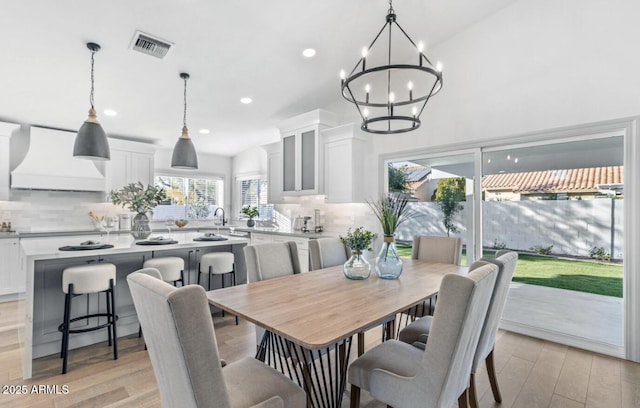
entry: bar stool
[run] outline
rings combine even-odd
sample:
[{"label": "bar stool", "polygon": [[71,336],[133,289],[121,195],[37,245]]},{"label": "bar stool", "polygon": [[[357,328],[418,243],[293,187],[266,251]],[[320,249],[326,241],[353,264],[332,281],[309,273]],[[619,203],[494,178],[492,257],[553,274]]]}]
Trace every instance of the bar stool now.
[{"label": "bar stool", "polygon": [[[69,335],[75,333],[82,333],[108,328],[108,345],[111,346],[113,337],[113,346],[114,360],[118,359],[116,324],[118,318],[115,311],[114,289],[116,282],[116,266],[110,263],[102,263],[68,267],[63,270],[62,279],[62,289],[65,295],[64,322],[57,328],[62,334],[61,357],[63,359],[63,367],[62,371],[64,375],[67,371]],[[105,293],[107,313],[94,313],[77,317],[71,318],[72,299],[77,296],[93,294],[94,293]],[[107,317],[107,322],[102,324],[98,322],[95,326],[75,329],[70,328],[70,324],[77,321],[96,317]]]},{"label": "bar stool", "polygon": [[[236,286],[236,280],[234,262],[235,261],[233,253],[227,252],[213,252],[204,254],[200,259],[198,271],[198,284],[200,284],[201,275],[204,273],[208,273],[208,290],[211,290],[212,275],[220,275],[223,289],[225,286],[225,275],[232,274],[232,286]],[[235,320],[238,325],[238,318],[236,315]],[[221,315],[225,316],[225,311],[223,310]]]},{"label": "bar stool", "polygon": [[[156,268],[160,273],[163,281],[171,283],[176,287],[178,282],[184,287],[184,260],[179,257],[160,257],[148,259],[143,263],[143,268]],[[142,329],[140,324],[139,327],[138,338],[142,337]],[[146,343],[145,348],[146,350]]]},{"label": "bar stool", "polygon": [[164,282],[172,283],[175,287],[179,281],[182,287],[184,284],[184,260],[180,257],[159,257],[149,259],[144,262],[143,268],[156,268],[160,273]]}]

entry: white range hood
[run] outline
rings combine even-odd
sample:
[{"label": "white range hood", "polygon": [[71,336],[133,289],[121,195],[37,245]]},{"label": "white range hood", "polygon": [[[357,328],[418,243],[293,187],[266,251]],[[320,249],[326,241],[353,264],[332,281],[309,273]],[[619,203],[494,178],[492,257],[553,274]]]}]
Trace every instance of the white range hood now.
[{"label": "white range hood", "polygon": [[36,127],[31,127],[29,149],[24,159],[11,173],[11,188],[16,189],[83,191],[105,191],[105,178],[90,160],[76,158],[72,156],[75,137],[76,133]]}]

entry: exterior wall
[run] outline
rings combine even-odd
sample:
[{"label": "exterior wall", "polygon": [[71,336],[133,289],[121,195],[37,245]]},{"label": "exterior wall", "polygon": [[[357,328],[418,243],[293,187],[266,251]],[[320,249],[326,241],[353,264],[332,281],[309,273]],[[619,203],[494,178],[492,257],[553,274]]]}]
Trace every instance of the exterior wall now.
[{"label": "exterior wall", "polygon": [[[611,210],[612,200],[605,199],[595,200],[537,200],[513,202],[505,201],[497,201],[483,202],[483,246],[490,248],[495,244],[504,244],[506,248],[527,251],[536,246],[546,247],[553,245],[552,253],[579,256],[588,256],[591,248],[595,246],[604,248],[611,252]],[[411,203],[412,207],[418,216],[401,226],[397,234],[397,240],[410,241],[414,235],[430,235],[447,236],[441,221],[442,215],[435,203]],[[614,200],[614,242],[613,257],[620,260],[623,256],[623,226],[624,200]],[[469,205],[456,215],[456,224],[460,226],[460,232],[451,236],[460,236],[466,244],[469,229],[466,225],[469,218]]]}]

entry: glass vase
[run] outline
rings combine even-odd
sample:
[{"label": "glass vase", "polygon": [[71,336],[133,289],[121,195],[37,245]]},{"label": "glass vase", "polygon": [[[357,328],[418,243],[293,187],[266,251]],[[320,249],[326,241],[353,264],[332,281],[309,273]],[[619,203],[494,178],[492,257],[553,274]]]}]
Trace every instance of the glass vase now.
[{"label": "glass vase", "polygon": [[149,220],[146,214],[142,213],[139,213],[133,218],[131,230],[131,233],[136,240],[143,240],[149,237],[151,233],[151,229],[149,224]]},{"label": "glass vase", "polygon": [[393,235],[385,235],[384,238],[381,250],[376,258],[376,264],[375,269],[378,277],[384,279],[398,279],[402,272],[403,267],[402,262],[396,251],[394,239]]},{"label": "glass vase", "polygon": [[344,263],[343,268],[343,273],[348,279],[359,280],[367,279],[370,275],[371,269],[369,262],[363,257],[361,251],[354,251],[349,259]]}]

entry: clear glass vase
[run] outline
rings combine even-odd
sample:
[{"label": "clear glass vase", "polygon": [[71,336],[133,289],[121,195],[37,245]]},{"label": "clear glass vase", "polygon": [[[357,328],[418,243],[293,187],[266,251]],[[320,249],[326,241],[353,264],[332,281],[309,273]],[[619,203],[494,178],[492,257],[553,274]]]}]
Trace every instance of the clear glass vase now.
[{"label": "clear glass vase", "polygon": [[343,273],[348,279],[359,280],[367,279],[370,275],[371,269],[369,262],[363,257],[361,251],[354,251],[349,259],[344,263],[343,268]]},{"label": "clear glass vase", "polygon": [[381,250],[376,258],[376,264],[375,269],[378,277],[384,279],[398,279],[402,272],[403,267],[402,262],[396,251],[394,239],[393,235],[385,235]]},{"label": "clear glass vase", "polygon": [[131,233],[136,240],[143,240],[147,238],[151,235],[151,230],[148,217],[143,213],[138,213],[133,219],[131,230]]}]

